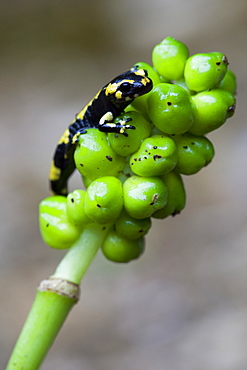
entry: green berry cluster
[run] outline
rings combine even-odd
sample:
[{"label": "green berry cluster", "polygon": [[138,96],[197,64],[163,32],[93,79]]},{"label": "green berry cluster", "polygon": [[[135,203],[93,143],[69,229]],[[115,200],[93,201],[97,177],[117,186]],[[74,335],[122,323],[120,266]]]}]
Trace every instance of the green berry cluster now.
[{"label": "green berry cluster", "polygon": [[135,130],[128,130],[128,136],[114,133],[106,134],[94,129],[88,129],[86,134],[80,136],[74,157],[76,166],[82,177],[86,190],[75,190],[67,196],[51,196],[40,203],[40,228],[44,241],[53,248],[63,249],[72,246],[87,225],[95,223],[105,226],[110,224],[110,229],[102,246],[102,251],[107,258],[116,262],[128,262],[139,257],[144,249],[144,238],[151,226],[151,218],[163,219],[170,215],[177,215],[185,206],[186,196],[182,176],[194,174],[211,162],[214,155],[214,147],[210,140],[204,135],[218,128],[234,113],[235,105],[236,81],[234,73],[228,69],[228,62],[226,56],[219,52],[197,54],[190,56],[186,45],[169,36],[153,48],[152,57],[153,66],[143,62],[135,64],[142,68],[146,69],[153,82],[153,89],[147,94],[137,98],[115,121],[131,119],[131,125],[135,126]]}]

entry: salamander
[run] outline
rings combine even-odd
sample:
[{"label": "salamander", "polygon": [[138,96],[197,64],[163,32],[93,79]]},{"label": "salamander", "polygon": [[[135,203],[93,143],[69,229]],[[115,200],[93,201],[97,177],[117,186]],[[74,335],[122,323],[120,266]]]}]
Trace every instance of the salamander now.
[{"label": "salamander", "polygon": [[152,81],[148,76],[146,71],[135,66],[128,71],[119,75],[103,87],[95,96],[75,117],[75,118],[64,132],[57,144],[51,165],[49,178],[51,191],[55,195],[62,195],[66,196],[68,193],[67,183],[69,178],[75,169],[74,154],[79,135],[87,133],[86,129],[93,128],[97,129],[103,132],[108,132],[119,133],[128,136],[126,130],[136,128],[128,123],[131,119],[121,121],[117,123],[113,122],[116,117],[123,112],[126,107],[136,98],[149,92],[152,88]]}]

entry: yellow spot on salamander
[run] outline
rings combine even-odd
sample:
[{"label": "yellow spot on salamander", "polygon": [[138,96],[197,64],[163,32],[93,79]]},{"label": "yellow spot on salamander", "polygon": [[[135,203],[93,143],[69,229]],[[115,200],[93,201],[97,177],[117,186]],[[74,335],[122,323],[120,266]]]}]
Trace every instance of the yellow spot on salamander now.
[{"label": "yellow spot on salamander", "polygon": [[122,97],[122,92],[121,91],[117,91],[115,95],[117,99],[121,99]]},{"label": "yellow spot on salamander", "polygon": [[[109,94],[113,94],[116,93],[117,100],[122,98],[121,87],[122,83],[127,83],[131,84],[135,83],[135,80],[129,79],[123,79],[123,80],[117,83],[110,83],[106,88],[106,89],[105,93],[107,97]],[[119,90],[119,91],[116,90],[120,89]],[[120,95],[121,93],[121,97]]]},{"label": "yellow spot on salamander", "polygon": [[81,134],[82,133],[78,132],[73,136],[72,140],[72,144],[76,144],[78,140],[78,138]]},{"label": "yellow spot on salamander", "polygon": [[107,97],[109,94],[114,94],[119,86],[119,83],[112,83],[114,84],[109,84],[106,88],[105,94],[106,94]]},{"label": "yellow spot on salamander", "polygon": [[99,122],[99,125],[103,125],[105,123],[109,121],[109,122],[113,120],[113,116],[112,112],[108,112],[104,114],[101,118]]},{"label": "yellow spot on salamander", "polygon": [[142,85],[146,86],[149,82],[150,84],[150,79],[146,77],[141,80]]},{"label": "yellow spot on salamander", "polygon": [[114,123],[107,123],[107,126],[110,127],[115,128],[116,126],[116,124]]},{"label": "yellow spot on salamander", "polygon": [[61,169],[57,168],[54,163],[54,161],[52,161],[50,169],[50,173],[49,177],[50,181],[56,181],[60,179],[61,173]]},{"label": "yellow spot on salamander", "polygon": [[134,72],[137,75],[144,77],[145,78],[141,79],[141,81],[142,85],[146,86],[149,82],[150,84],[150,80],[147,76],[147,74],[145,70],[144,69],[140,69]]},{"label": "yellow spot on salamander", "polygon": [[69,133],[70,135],[68,127],[64,132],[60,139],[59,138],[58,144],[65,143],[63,144],[68,144],[69,140]]},{"label": "yellow spot on salamander", "polygon": [[141,76],[146,77],[146,73],[144,69],[140,69],[134,72],[136,75],[137,75]]},{"label": "yellow spot on salamander", "polygon": [[[76,115],[76,119],[80,119],[83,120],[84,118],[85,113],[90,106],[97,100],[99,95],[101,91],[101,89],[95,96],[95,97],[91,99],[85,107]],[[76,121],[74,119],[74,121],[72,123]]]}]

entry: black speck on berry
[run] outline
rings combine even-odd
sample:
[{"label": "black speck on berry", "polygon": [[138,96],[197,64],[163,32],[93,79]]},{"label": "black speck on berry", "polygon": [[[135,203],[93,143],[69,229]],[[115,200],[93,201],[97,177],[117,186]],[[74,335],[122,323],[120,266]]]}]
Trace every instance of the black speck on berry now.
[{"label": "black speck on berry", "polygon": [[162,158],[162,156],[158,155],[154,155],[153,158],[154,160]]}]

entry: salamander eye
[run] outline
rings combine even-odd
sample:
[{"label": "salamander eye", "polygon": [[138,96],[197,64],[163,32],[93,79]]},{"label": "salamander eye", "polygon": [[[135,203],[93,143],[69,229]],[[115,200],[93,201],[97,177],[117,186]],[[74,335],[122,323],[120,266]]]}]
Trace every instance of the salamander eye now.
[{"label": "salamander eye", "polygon": [[121,91],[123,91],[127,92],[130,88],[130,84],[127,82],[123,82],[121,85]]}]

